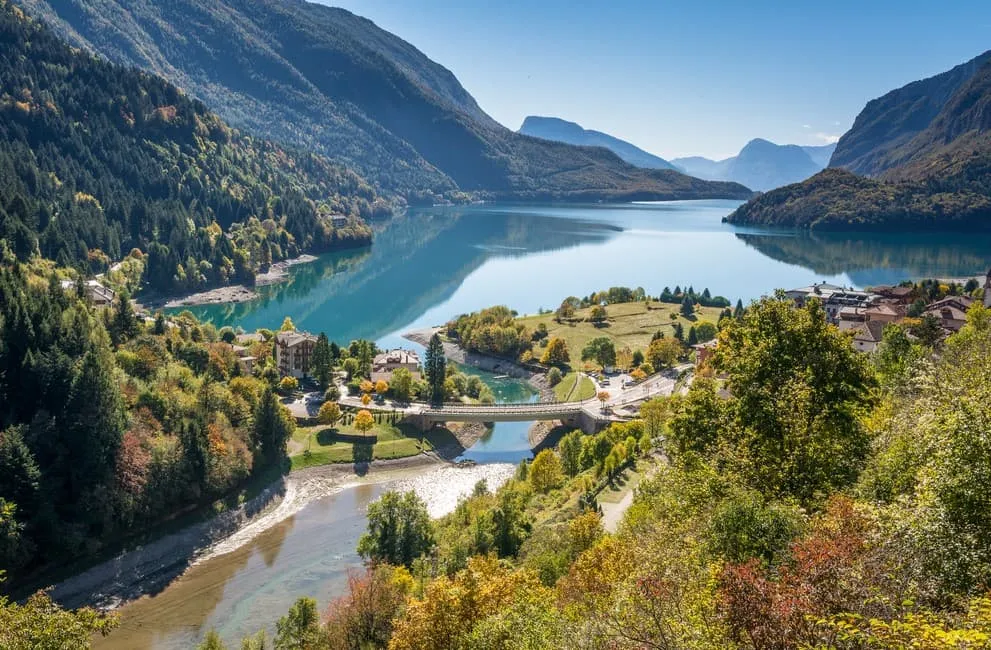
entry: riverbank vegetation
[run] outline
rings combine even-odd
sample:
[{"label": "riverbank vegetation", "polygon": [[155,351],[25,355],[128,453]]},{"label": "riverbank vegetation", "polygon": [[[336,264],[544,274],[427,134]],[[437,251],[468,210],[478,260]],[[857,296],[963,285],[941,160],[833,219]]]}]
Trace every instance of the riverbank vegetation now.
[{"label": "riverbank vegetation", "polygon": [[[425,552],[414,560],[370,552],[368,574],[352,576],[351,591],[330,606],[323,623],[313,622],[311,648],[640,648],[862,648],[923,647],[936,649],[983,648],[991,637],[991,602],[987,590],[991,568],[991,507],[984,497],[991,456],[986,434],[991,422],[991,311],[975,302],[961,331],[932,348],[890,325],[876,355],[856,354],[846,334],[827,324],[817,300],[798,308],[782,297],[764,298],[724,325],[712,365],[724,383],[722,392],[706,377],[697,378],[686,395],[652,400],[641,409],[641,419],[589,437],[576,432],[520,468],[515,478],[492,493],[482,485],[449,516],[424,524],[421,505],[410,503],[401,516],[416,524]],[[655,468],[641,476],[633,503],[614,535],[602,530],[592,494],[627,462],[644,463],[655,447],[664,453]]]},{"label": "riverbank vegetation", "polygon": [[0,70],[0,235],[22,262],[37,254],[87,274],[102,273],[136,249],[145,257],[143,286],[160,293],[182,293],[230,283],[253,284],[255,274],[275,262],[311,252],[368,244],[372,234],[364,219],[389,212],[389,205],[358,175],[322,157],[242,134],[172,85],[155,76],[119,66],[62,43],[50,29],[26,17],[6,0],[0,0],[0,32],[5,50]]},{"label": "riverbank vegetation", "polygon": [[199,323],[189,314],[145,320],[138,317],[124,296],[105,309],[92,307],[73,287],[63,288],[50,265],[21,265],[4,246],[0,246],[0,406],[0,507],[5,538],[0,548],[0,563],[15,580],[52,565],[97,552],[102,546],[228,494],[252,476],[285,463],[285,444],[296,425],[275,393],[270,343],[260,340],[254,344],[259,362],[258,376],[244,374],[231,345],[223,341],[214,326]]}]

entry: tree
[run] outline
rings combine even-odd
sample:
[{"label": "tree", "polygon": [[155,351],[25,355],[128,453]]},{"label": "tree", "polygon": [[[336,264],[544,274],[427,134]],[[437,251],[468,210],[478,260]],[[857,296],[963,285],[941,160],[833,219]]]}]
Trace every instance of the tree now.
[{"label": "tree", "polygon": [[325,333],[321,332],[318,336],[311,356],[310,367],[310,371],[318,382],[322,390],[329,386],[332,377],[333,369],[333,358],[328,338]]},{"label": "tree", "polygon": [[718,332],[717,326],[709,321],[700,321],[693,327],[696,331],[697,343],[703,343],[709,341],[715,338]]},{"label": "tree", "polygon": [[873,401],[870,391],[877,383],[865,356],[854,351],[846,335],[827,323],[819,300],[811,300],[799,309],[781,293],[753,304],[740,321],[736,321],[722,333],[715,357],[715,367],[729,375],[729,388],[733,396],[736,439],[731,442],[743,453],[739,460],[756,487],[764,493],[794,496],[803,502],[853,482],[868,450],[869,437],[859,416]]},{"label": "tree", "polygon": [[673,331],[673,336],[680,342],[684,342],[684,330],[683,325],[679,322],[675,322],[672,327]]},{"label": "tree", "polygon": [[530,465],[528,479],[536,492],[545,493],[560,486],[563,480],[562,462],[554,450],[545,449],[538,453]]},{"label": "tree", "polygon": [[649,362],[655,370],[659,368],[671,367],[682,352],[682,344],[676,339],[661,338],[652,341],[648,347],[646,355]]},{"label": "tree", "polygon": [[285,394],[291,393],[299,389],[299,380],[290,375],[282,377],[279,383],[279,390]]},{"label": "tree", "polygon": [[331,401],[325,401],[321,406],[318,412],[318,421],[322,424],[332,426],[342,417],[342,412],[340,407],[337,402]]},{"label": "tree", "polygon": [[616,352],[614,343],[609,337],[601,336],[589,341],[582,350],[581,357],[583,361],[593,360],[603,367],[613,367],[616,363]]},{"label": "tree", "polygon": [[363,393],[360,400],[362,404],[362,405],[367,406],[371,403],[372,399],[370,395],[367,393]]},{"label": "tree", "polygon": [[602,408],[604,409],[606,403],[610,397],[610,393],[607,391],[599,391],[596,397],[601,403]]},{"label": "tree", "polygon": [[639,412],[639,416],[643,421],[645,434],[652,439],[656,439],[662,435],[666,424],[670,416],[670,403],[668,398],[664,397],[657,397],[643,403],[640,407]]},{"label": "tree", "polygon": [[681,315],[686,318],[690,318],[694,314],[695,306],[692,297],[686,294],[682,302],[679,310]]},{"label": "tree", "polygon": [[375,390],[375,384],[369,380],[365,379],[360,382],[359,387],[361,392],[365,394],[370,393]]},{"label": "tree", "polygon": [[591,310],[589,316],[589,321],[598,326],[606,322],[608,318],[608,314],[606,308],[601,305],[595,305]]},{"label": "tree", "polygon": [[280,403],[278,398],[272,389],[266,386],[254,414],[254,429],[255,441],[263,457],[270,462],[274,462],[284,457],[286,444],[291,437],[295,430],[295,421],[288,409]]},{"label": "tree", "polygon": [[384,395],[389,389],[389,384],[384,380],[380,379],[375,382],[375,392],[380,395]]},{"label": "tree", "polygon": [[644,363],[645,357],[643,351],[639,350],[635,350],[632,354],[631,362],[634,367],[637,367]]},{"label": "tree", "polygon": [[918,322],[910,327],[910,332],[914,336],[924,345],[930,347],[934,347],[939,341],[942,335],[942,331],[939,320],[934,314],[924,314],[918,321]]},{"label": "tree", "polygon": [[279,619],[276,626],[277,631],[274,643],[275,650],[316,650],[321,637],[320,621],[317,612],[315,599],[302,597],[295,602],[286,615]]},{"label": "tree", "polygon": [[568,365],[570,358],[566,343],[563,338],[553,337],[549,341],[544,353],[541,358],[541,363],[546,365],[563,366]]},{"label": "tree", "polygon": [[45,592],[39,591],[22,604],[8,601],[7,596],[0,596],[0,647],[16,650],[89,648],[93,634],[107,635],[120,624],[116,615],[100,613],[90,608],[83,608],[73,611],[61,609]]},{"label": "tree", "polygon": [[394,397],[401,402],[408,402],[411,398],[413,386],[413,378],[411,372],[406,368],[398,368],[393,372],[391,381],[388,387]]},{"label": "tree", "polygon": [[439,336],[436,332],[431,338],[427,347],[424,367],[427,381],[430,391],[432,403],[441,403],[444,399],[444,382],[446,378],[446,360],[442,343]]},{"label": "tree", "polygon": [[121,291],[115,303],[113,317],[110,329],[114,343],[119,346],[124,342],[136,336],[139,331],[140,326],[131,304],[129,294],[125,291]]},{"label": "tree", "polygon": [[362,409],[356,415],[354,419],[353,425],[360,433],[365,434],[373,428],[375,424],[374,417],[368,410]]},{"label": "tree", "polygon": [[411,567],[414,561],[434,546],[432,524],[425,504],[415,492],[411,491],[403,493],[388,491],[381,498],[368,506],[368,529],[359,541],[357,549],[359,554],[366,559],[376,563],[383,562],[393,565]]},{"label": "tree", "polygon": [[292,320],[288,315],[284,319],[282,324],[279,331],[295,331],[296,328]]},{"label": "tree", "polygon": [[742,301],[742,299],[738,299],[735,307],[733,313],[733,317],[736,319],[741,319],[745,311]]},{"label": "tree", "polygon": [[220,636],[215,630],[211,629],[207,634],[203,641],[199,644],[197,646],[196,650],[226,650],[226,646],[223,642]]},{"label": "tree", "polygon": [[547,374],[547,381],[549,386],[553,387],[557,385],[562,379],[562,374],[561,370],[557,367],[552,367]]},{"label": "tree", "polygon": [[351,570],[348,574],[348,586],[344,595],[333,601],[327,611],[326,631],[330,641],[329,650],[364,650],[368,648],[386,648],[392,635],[394,621],[402,613],[408,596],[413,587],[413,578],[405,568],[382,565],[367,569],[364,574]]},{"label": "tree", "polygon": [[580,456],[581,452],[583,434],[578,430],[570,432],[563,437],[559,445],[561,464],[562,469],[566,475],[572,477],[577,475],[581,470]]}]

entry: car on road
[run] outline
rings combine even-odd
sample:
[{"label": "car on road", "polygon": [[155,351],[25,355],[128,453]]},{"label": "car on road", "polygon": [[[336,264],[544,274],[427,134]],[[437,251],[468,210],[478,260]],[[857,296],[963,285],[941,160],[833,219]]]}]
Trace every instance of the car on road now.
[{"label": "car on road", "polygon": [[605,377],[601,379],[600,384],[603,386],[610,386],[610,379]]}]

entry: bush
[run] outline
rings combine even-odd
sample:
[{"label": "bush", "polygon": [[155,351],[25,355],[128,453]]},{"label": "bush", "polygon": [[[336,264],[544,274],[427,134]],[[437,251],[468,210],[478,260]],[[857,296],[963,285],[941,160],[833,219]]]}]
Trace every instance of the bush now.
[{"label": "bush", "polygon": [[289,393],[298,390],[299,386],[299,381],[295,377],[287,376],[281,379],[279,383],[279,390],[284,393]]},{"label": "bush", "polygon": [[339,388],[336,384],[332,384],[325,390],[324,397],[325,401],[337,401],[340,399],[341,393]]},{"label": "bush", "polygon": [[552,367],[547,374],[547,378],[548,382],[551,387],[556,386],[562,379],[562,374],[560,369],[556,367]]}]

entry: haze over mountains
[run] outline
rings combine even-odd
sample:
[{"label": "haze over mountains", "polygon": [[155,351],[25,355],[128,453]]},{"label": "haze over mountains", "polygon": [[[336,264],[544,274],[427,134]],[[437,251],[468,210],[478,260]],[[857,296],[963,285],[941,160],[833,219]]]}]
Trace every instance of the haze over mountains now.
[{"label": "haze over mountains", "polygon": [[645,151],[628,142],[599,131],[585,129],[578,124],[554,117],[527,116],[518,132],[524,135],[581,146],[590,146],[605,147],[630,164],[643,168],[664,169],[677,169],[674,165],[660,157]]},{"label": "haze over mountains", "polygon": [[71,43],[91,50],[117,62],[141,67],[173,82],[199,98],[234,125],[271,138],[300,145],[350,165],[378,186],[417,201],[433,201],[441,195],[457,198],[461,192],[472,192],[488,198],[543,199],[621,199],[746,198],[750,193],[739,185],[701,181],[670,170],[647,170],[631,166],[607,150],[596,147],[575,147],[516,134],[491,119],[446,68],[432,61],[407,42],[346,11],[298,0],[178,0],[163,3],[151,0],[20,0],[22,5],[51,23]]},{"label": "haze over mountains", "polygon": [[747,143],[737,156],[717,161],[702,157],[688,157],[672,159],[672,164],[693,176],[711,180],[726,180],[741,183],[754,190],[764,191],[803,180],[821,170],[827,165],[835,145],[814,146],[780,145],[758,138]]},{"label": "haze over mountains", "polygon": [[840,139],[828,169],[802,183],[772,191],[747,203],[727,218],[730,222],[828,228],[868,228],[991,229],[991,50],[944,73],[906,85],[866,104],[850,131]]}]

